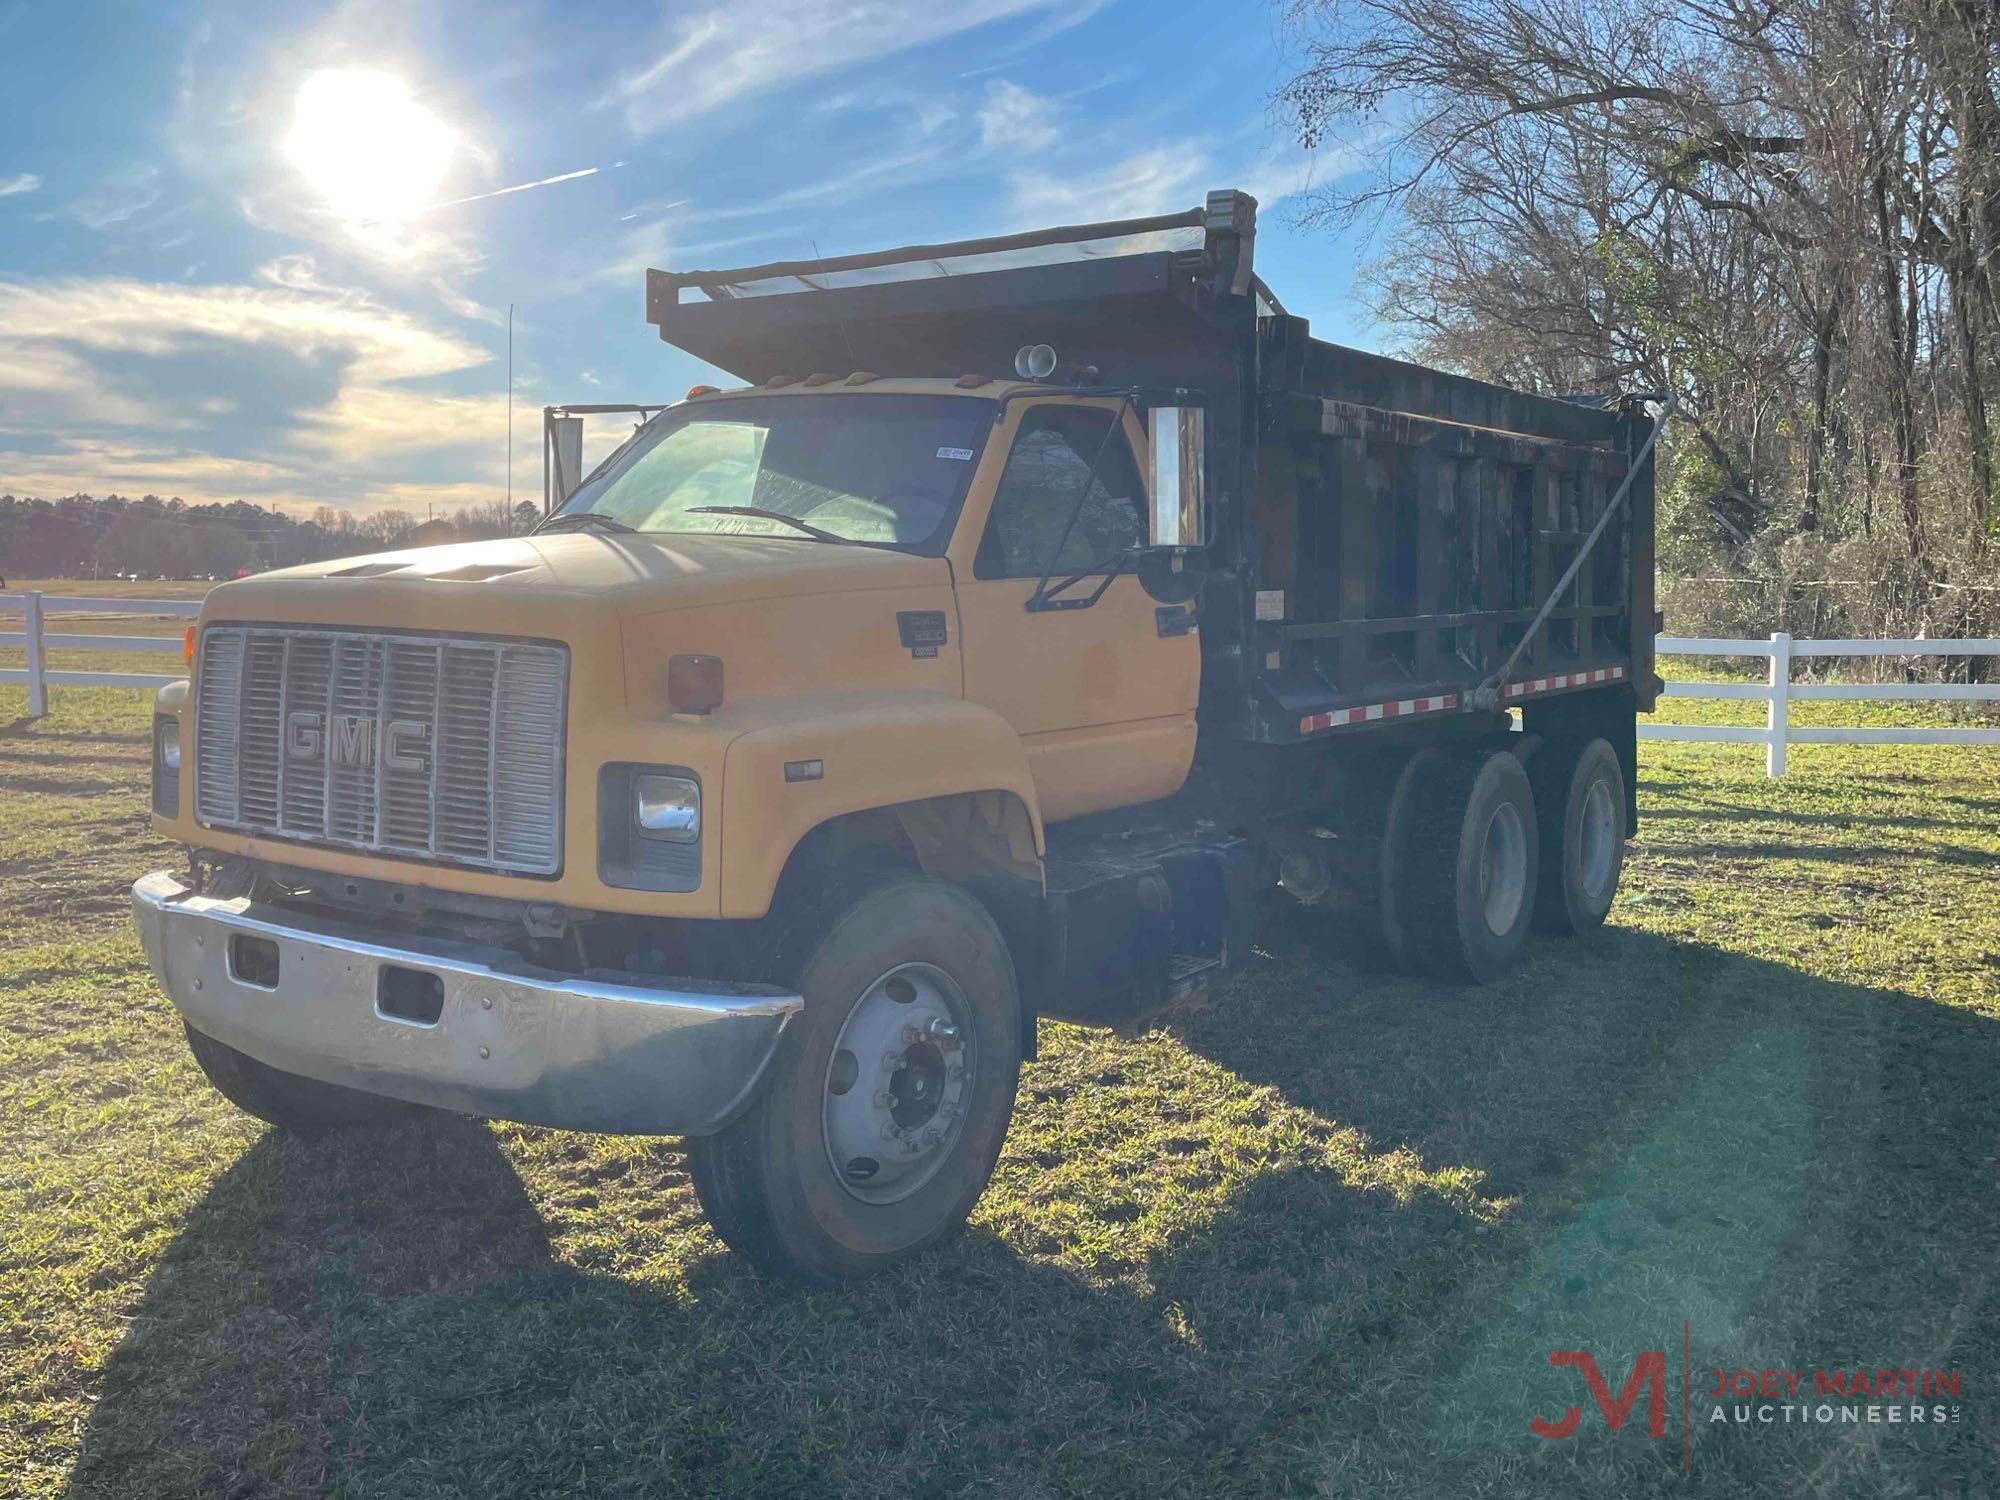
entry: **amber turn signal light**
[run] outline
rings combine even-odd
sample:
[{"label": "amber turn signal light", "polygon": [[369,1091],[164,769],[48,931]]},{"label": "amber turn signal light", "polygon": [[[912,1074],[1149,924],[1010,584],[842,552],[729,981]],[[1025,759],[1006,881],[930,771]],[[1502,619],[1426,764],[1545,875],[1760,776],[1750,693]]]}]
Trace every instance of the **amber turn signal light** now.
[{"label": "amber turn signal light", "polygon": [[668,699],[674,710],[681,713],[709,714],[722,704],[724,695],[724,671],[722,659],[718,656],[698,654],[684,654],[671,657],[668,666]]},{"label": "amber turn signal light", "polygon": [[184,663],[191,668],[194,664],[197,627],[193,626],[187,626],[184,632]]}]

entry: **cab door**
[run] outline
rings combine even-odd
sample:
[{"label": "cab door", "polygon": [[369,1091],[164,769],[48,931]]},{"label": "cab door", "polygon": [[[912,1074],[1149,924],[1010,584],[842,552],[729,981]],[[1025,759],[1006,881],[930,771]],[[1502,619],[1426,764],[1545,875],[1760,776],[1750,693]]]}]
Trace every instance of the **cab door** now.
[{"label": "cab door", "polygon": [[[1128,571],[1115,576],[1089,607],[1029,608],[1046,570],[1055,581],[1148,541],[1149,502],[1136,454],[1145,451],[1142,422],[1119,401],[1012,401],[990,448],[1006,454],[997,483],[976,487],[952,552],[960,610],[966,697],[998,712],[1022,737],[1045,819],[1052,821],[1167,796],[1182,786],[1192,762],[1200,667],[1199,644],[1184,606],[1162,611]],[[1086,600],[1105,583],[1101,572],[1081,579],[1057,598]],[[983,515],[975,514],[983,490],[989,502]]]}]

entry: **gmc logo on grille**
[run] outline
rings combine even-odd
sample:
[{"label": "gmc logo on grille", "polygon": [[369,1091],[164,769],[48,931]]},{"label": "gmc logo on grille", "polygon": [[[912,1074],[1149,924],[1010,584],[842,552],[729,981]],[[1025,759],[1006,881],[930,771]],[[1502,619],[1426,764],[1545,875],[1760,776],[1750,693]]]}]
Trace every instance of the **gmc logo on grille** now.
[{"label": "gmc logo on grille", "polygon": [[[288,759],[307,762],[329,760],[334,767],[367,768],[375,764],[377,744],[376,721],[369,716],[346,714],[327,715],[318,711],[296,710],[287,715],[285,726],[285,752]],[[426,770],[430,726],[418,721],[396,720],[389,723],[383,736],[382,761],[391,770],[420,773]]]}]

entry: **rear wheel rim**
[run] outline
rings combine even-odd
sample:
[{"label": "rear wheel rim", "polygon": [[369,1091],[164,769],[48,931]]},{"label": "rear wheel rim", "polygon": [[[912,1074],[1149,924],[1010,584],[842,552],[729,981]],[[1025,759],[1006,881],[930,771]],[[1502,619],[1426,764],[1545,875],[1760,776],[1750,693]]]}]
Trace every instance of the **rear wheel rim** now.
[{"label": "rear wheel rim", "polygon": [[1614,795],[1606,779],[1600,775],[1592,780],[1584,797],[1578,839],[1578,879],[1585,895],[1591,902],[1602,900],[1615,876],[1619,839]]},{"label": "rear wheel rim", "polygon": [[1513,929],[1525,903],[1528,875],[1526,830],[1523,818],[1513,802],[1503,802],[1494,809],[1484,828],[1478,865],[1478,906],[1489,932],[1502,936]]},{"label": "rear wheel rim", "polygon": [[921,1189],[946,1163],[963,1133],[975,1078],[976,1054],[971,1007],[959,985],[943,970],[927,963],[907,963],[885,972],[854,1000],[835,1040],[822,1085],[822,1127],[828,1160],[837,1181],[850,1196],[874,1206],[898,1202]]}]

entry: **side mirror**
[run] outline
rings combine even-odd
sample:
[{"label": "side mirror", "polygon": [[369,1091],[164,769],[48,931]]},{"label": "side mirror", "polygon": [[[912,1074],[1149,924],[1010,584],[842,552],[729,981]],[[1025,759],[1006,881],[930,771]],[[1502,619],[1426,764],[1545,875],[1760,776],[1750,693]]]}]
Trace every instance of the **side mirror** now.
[{"label": "side mirror", "polygon": [[1204,482],[1205,460],[1205,411],[1199,406],[1157,406],[1150,409],[1149,484],[1151,499],[1149,539],[1152,546],[1174,548],[1198,547],[1207,542]]},{"label": "side mirror", "polygon": [[555,415],[552,410],[545,410],[545,513],[551,514],[562,506],[585,478],[582,461],[583,416]]},{"label": "side mirror", "polygon": [[1190,602],[1200,593],[1208,574],[1205,496],[1205,411],[1199,406],[1156,406],[1149,411],[1150,545],[1137,551],[1131,566],[1143,589],[1157,603],[1170,605]]}]

